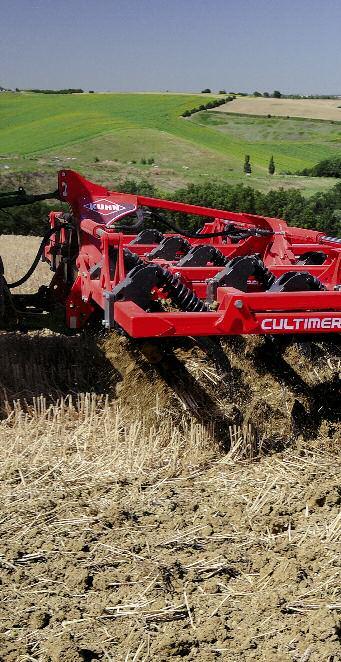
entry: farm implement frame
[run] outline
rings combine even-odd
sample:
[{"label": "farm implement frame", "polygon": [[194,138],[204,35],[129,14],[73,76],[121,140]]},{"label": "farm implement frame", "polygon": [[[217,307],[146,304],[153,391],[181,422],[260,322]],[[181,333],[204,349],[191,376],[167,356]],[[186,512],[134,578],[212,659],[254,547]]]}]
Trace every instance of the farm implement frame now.
[{"label": "farm implement frame", "polygon": [[[283,220],[192,205],[137,195],[114,192],[90,182],[72,170],[61,170],[58,176],[58,191],[30,197],[23,190],[0,196],[0,209],[54,197],[68,204],[69,211],[50,212],[50,227],[43,240],[35,261],[27,274],[15,283],[8,283],[0,263],[0,323],[6,327],[8,319],[17,324],[26,316],[43,314],[57,303],[65,308],[65,324],[71,329],[81,329],[99,317],[105,328],[122,330],[134,338],[157,338],[181,336],[202,337],[248,334],[335,334],[341,331],[341,239],[326,236],[321,232],[288,226]],[[40,258],[48,263],[54,274],[50,285],[31,295],[13,293],[16,287],[29,278]],[[189,215],[202,221],[202,229],[193,232],[174,226],[174,216]]]}]

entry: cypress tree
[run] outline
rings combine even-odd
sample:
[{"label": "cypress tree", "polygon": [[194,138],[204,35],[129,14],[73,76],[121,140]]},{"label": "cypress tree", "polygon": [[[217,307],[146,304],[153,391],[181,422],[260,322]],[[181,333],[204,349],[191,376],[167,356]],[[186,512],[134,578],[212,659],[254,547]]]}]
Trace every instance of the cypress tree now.
[{"label": "cypress tree", "polygon": [[249,155],[245,155],[245,157],[243,169],[246,175],[247,174],[251,174],[252,170],[250,161],[250,157]]},{"label": "cypress tree", "polygon": [[270,175],[273,175],[275,172],[275,165],[274,161],[273,156],[271,156],[268,167],[268,171]]}]

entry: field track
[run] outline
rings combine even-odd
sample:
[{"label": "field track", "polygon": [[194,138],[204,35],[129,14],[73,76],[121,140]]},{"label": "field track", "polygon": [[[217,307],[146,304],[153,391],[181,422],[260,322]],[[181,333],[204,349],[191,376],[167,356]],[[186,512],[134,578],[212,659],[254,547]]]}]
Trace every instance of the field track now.
[{"label": "field track", "polygon": [[[316,341],[310,349],[290,345],[281,356],[271,355],[260,339],[227,343],[226,349],[232,365],[230,381],[225,385],[205,357],[187,346],[177,347],[171,360],[180,370],[177,384],[166,379],[123,337],[87,334],[68,336],[45,329],[42,333],[0,333],[0,502],[0,573],[2,596],[0,611],[0,662],[109,662],[175,661],[335,662],[339,659],[341,607],[339,549],[341,534],[338,449],[341,434],[337,379],[341,360],[339,347]],[[30,263],[39,239],[0,236],[0,249],[9,279],[21,275]],[[42,264],[34,279],[34,286],[48,282],[49,271]]]}]

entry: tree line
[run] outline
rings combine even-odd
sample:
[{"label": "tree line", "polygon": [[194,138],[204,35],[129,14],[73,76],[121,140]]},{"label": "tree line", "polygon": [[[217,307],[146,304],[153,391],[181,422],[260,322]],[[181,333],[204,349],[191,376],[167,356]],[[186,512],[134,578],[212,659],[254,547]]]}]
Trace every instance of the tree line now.
[{"label": "tree line", "polygon": [[75,94],[84,93],[84,90],[80,88],[68,88],[56,90],[50,89],[45,89],[33,88],[35,89],[24,90],[26,91],[35,93],[48,94]]},{"label": "tree line", "polygon": [[306,168],[301,171],[295,173],[302,176],[325,177],[330,177],[341,178],[341,157],[336,156],[328,159],[323,160],[319,162],[310,168]]},{"label": "tree line", "polygon": [[[229,92],[229,94],[235,97],[236,95],[244,97],[249,96],[269,98],[298,99],[321,99],[319,100],[329,99],[336,100],[340,98],[338,95],[328,94],[315,94],[305,95],[297,93],[295,94],[287,94],[283,93],[278,90],[274,90],[273,92],[261,92],[257,90],[252,93],[248,92]],[[206,88],[202,90],[201,89],[201,93],[212,93],[212,90],[210,88]],[[227,94],[226,89],[218,90],[218,94]]]},{"label": "tree line", "polygon": [[189,110],[184,111],[181,116],[186,118],[194,114],[205,110],[209,110],[217,107],[226,103],[233,101],[235,97],[233,96],[227,96],[229,97],[218,99],[213,99],[205,104],[201,104],[197,107],[195,107]]}]

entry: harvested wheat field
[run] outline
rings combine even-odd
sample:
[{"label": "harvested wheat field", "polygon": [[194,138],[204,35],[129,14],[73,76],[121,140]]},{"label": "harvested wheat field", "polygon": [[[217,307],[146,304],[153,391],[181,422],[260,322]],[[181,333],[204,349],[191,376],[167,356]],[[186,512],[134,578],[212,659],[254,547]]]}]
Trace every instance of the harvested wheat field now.
[{"label": "harvested wheat field", "polygon": [[[0,577],[2,596],[0,611],[0,660],[6,662],[89,662],[93,660],[132,662],[147,660],[338,662],[341,658],[340,633],[341,590],[340,571],[341,497],[339,475],[341,351],[336,339],[274,346],[260,338],[237,338],[224,343],[232,367],[224,379],[200,349],[186,341],[168,349],[160,366],[151,365],[138,348],[122,336],[94,334],[67,335],[47,329],[40,332],[0,333],[0,415],[1,498]],[[1,251],[9,278],[23,274],[40,242],[33,238],[1,237]],[[36,286],[50,277],[43,264],[34,277]]]},{"label": "harvested wheat field", "polygon": [[214,112],[236,113],[265,116],[269,114],[276,116],[281,116],[298,117],[325,120],[341,121],[341,98],[337,99],[284,99],[252,97],[240,97],[231,102],[214,109]]}]

